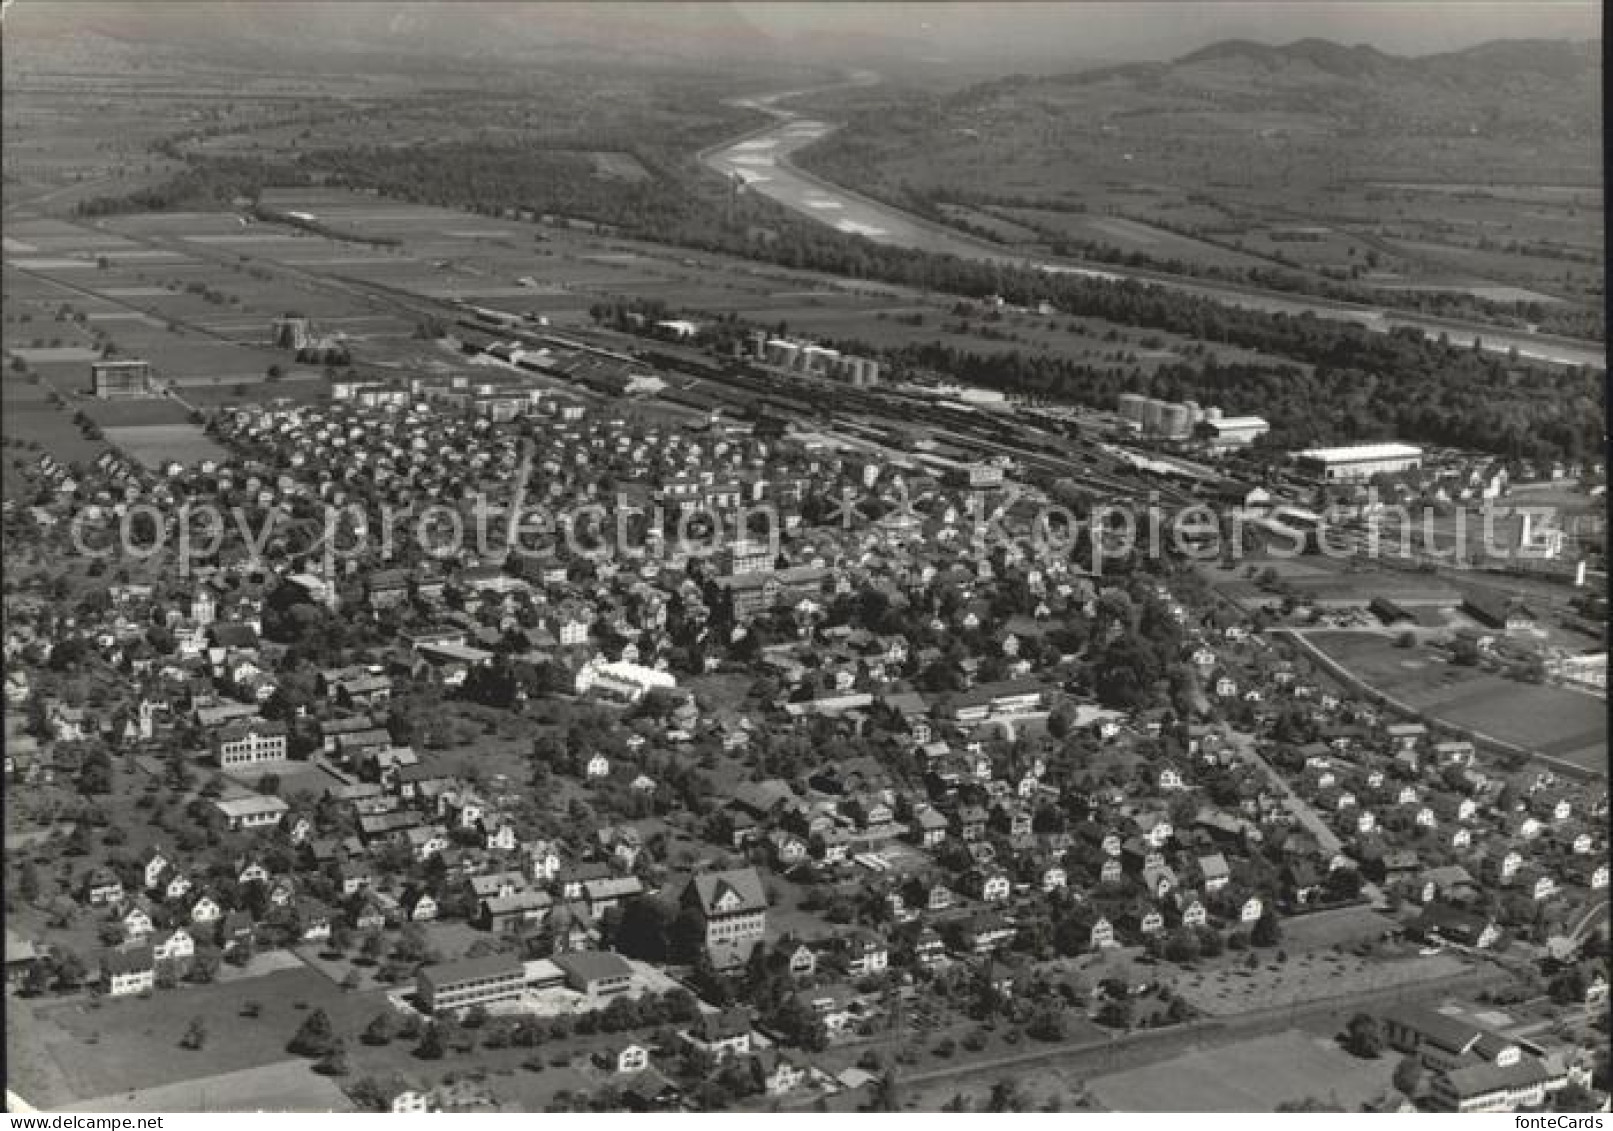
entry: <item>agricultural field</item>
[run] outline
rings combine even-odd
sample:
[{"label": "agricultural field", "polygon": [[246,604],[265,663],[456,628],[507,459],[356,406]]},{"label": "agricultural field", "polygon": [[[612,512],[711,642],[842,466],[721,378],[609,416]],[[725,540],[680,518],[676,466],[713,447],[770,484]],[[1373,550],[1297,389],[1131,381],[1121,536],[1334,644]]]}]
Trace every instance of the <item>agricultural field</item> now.
[{"label": "agricultural field", "polygon": [[1606,773],[1607,737],[1605,702],[1592,695],[1558,688],[1528,684],[1448,662],[1443,654],[1425,646],[1401,649],[1392,637],[1371,633],[1308,633],[1305,639],[1370,686],[1438,721],[1473,730],[1595,772]]},{"label": "agricultural field", "polygon": [[1311,1098],[1332,1102],[1349,1111],[1391,1090],[1397,1056],[1365,1060],[1349,1055],[1330,1038],[1296,1029],[1209,1049],[1196,1050],[1159,1063],[1091,1079],[1087,1089],[1108,1110],[1146,1112],[1258,1112],[1274,1110],[1279,1104]]},{"label": "agricultural field", "polygon": [[[1250,351],[1113,325],[1094,319],[1064,319],[1025,314],[960,319],[951,313],[952,301],[901,289],[838,279],[537,224],[482,218],[448,209],[402,203],[331,189],[284,189],[267,191],[264,204],[279,211],[307,211],[335,230],[398,244],[384,251],[358,252],[336,270],[345,278],[439,300],[455,299],[517,313],[547,316],[553,325],[586,324],[588,307],[606,299],[661,300],[674,310],[727,313],[829,340],[860,341],[878,349],[938,341],[973,351],[995,353],[1017,350],[1119,365],[1133,358],[1148,369],[1209,350],[1223,363],[1279,360]],[[257,254],[264,259],[316,269],[319,258],[300,247],[289,259],[286,245],[262,244]]]},{"label": "agricultural field", "polygon": [[1216,268],[1253,268],[1274,266],[1270,258],[1219,246],[1214,242],[1185,236],[1158,226],[1119,216],[1023,207],[1001,207],[990,210],[993,214],[1024,224],[1062,240],[1111,246],[1125,252],[1137,252],[1156,259],[1172,259],[1201,267]]}]

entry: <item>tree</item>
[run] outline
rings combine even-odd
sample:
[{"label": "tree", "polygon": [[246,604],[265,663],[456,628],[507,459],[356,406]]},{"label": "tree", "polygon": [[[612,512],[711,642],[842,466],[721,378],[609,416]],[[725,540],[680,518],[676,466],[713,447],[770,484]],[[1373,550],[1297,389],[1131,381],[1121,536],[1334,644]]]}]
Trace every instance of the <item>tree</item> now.
[{"label": "tree", "polygon": [[344,1041],[337,1039],[327,1053],[317,1061],[313,1067],[314,1071],[326,1076],[346,1076],[350,1071],[350,1065]]},{"label": "tree", "polygon": [[76,952],[66,948],[61,948],[56,951],[55,962],[55,970],[57,985],[64,990],[75,990],[83,983],[88,973],[85,963]]},{"label": "tree", "polygon": [[199,1050],[203,1048],[207,1039],[207,1030],[202,1017],[192,1017],[179,1045],[188,1050]]},{"label": "tree", "polygon": [[988,1112],[999,1113],[1016,1112],[1022,1109],[1023,1102],[1015,1082],[1011,1080],[1000,1080],[991,1087],[986,1106]]},{"label": "tree", "polygon": [[38,872],[37,868],[32,860],[26,858],[18,868],[18,894],[22,902],[32,904],[39,896],[40,890]]},{"label": "tree", "polygon": [[415,1050],[415,1056],[424,1060],[434,1060],[441,1059],[445,1052],[445,1042],[441,1027],[438,1023],[433,1022],[427,1025]]},{"label": "tree", "polygon": [[1108,1000],[1100,1010],[1096,1019],[1100,1024],[1117,1029],[1130,1029],[1134,1019],[1134,1007],[1128,998]]},{"label": "tree", "polygon": [[1424,1069],[1419,1059],[1414,1056],[1404,1056],[1396,1068],[1393,1077],[1394,1086],[1403,1094],[1414,1099],[1420,1095],[1425,1081]]},{"label": "tree", "polygon": [[1381,1055],[1384,1043],[1379,1024],[1376,1018],[1366,1013],[1358,1013],[1348,1022],[1345,1044],[1352,1054],[1365,1059],[1375,1059]]},{"label": "tree", "polygon": [[1056,1042],[1065,1039],[1067,1030],[1063,1010],[1056,1006],[1047,1006],[1036,1011],[1027,1026],[1026,1032],[1034,1039],[1050,1042]]},{"label": "tree", "polygon": [[871,1102],[871,1109],[880,1112],[893,1112],[900,1109],[900,1092],[895,1068],[893,1067],[881,1074],[877,1080]]},{"label": "tree", "polygon": [[1277,946],[1281,939],[1281,929],[1277,916],[1268,906],[1257,921],[1251,933],[1251,942],[1258,947],[1267,948]]},{"label": "tree", "polygon": [[386,1045],[393,1039],[394,1027],[391,1016],[385,1012],[377,1014],[367,1026],[360,1039],[367,1045],[380,1046]]},{"label": "tree", "polygon": [[316,1009],[309,1014],[288,1046],[288,1050],[294,1054],[309,1057],[322,1057],[329,1053],[334,1045],[335,1037],[329,1018],[322,1009]]}]

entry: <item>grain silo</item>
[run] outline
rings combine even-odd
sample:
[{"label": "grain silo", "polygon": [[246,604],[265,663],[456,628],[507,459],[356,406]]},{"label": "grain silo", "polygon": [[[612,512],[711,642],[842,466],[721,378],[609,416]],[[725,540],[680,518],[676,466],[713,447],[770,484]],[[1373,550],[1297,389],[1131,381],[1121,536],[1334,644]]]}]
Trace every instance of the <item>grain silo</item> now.
[{"label": "grain silo", "polygon": [[1153,398],[1144,399],[1142,407],[1143,419],[1142,418],[1143,432],[1151,434],[1158,434],[1162,429],[1165,405],[1163,401]]}]

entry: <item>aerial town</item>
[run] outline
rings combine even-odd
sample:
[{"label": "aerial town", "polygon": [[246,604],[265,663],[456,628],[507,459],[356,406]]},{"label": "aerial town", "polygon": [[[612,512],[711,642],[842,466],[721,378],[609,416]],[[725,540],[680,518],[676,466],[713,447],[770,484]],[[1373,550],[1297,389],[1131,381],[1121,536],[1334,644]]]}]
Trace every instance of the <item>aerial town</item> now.
[{"label": "aerial town", "polygon": [[[768,317],[712,281],[848,298],[892,330],[904,317],[1026,329],[1090,317],[1055,291],[961,297],[837,290],[808,272],[660,245],[514,209],[490,215],[325,186],[227,210],[62,216],[6,189],[6,415],[4,452],[5,950],[9,1110],[610,1111],[1606,1111],[1610,1092],[1605,463],[1382,432],[1307,442],[1231,394],[1222,408],[1163,383],[1090,398],[1036,392],[866,337]],[[222,303],[163,281],[182,273],[243,294]],[[630,269],[666,285],[636,293],[610,272]],[[1109,349],[1148,351],[1136,326]]]}]

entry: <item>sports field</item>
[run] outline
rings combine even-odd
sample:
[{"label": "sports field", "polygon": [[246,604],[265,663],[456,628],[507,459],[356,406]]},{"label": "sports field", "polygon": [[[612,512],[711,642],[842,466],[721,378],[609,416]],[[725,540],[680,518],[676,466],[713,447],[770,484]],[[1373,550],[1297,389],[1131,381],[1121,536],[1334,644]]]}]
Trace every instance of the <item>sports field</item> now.
[{"label": "sports field", "polygon": [[1392,1055],[1364,1061],[1341,1050],[1332,1039],[1296,1029],[1251,1040],[1185,1054],[1170,1060],[1097,1078],[1088,1083],[1089,1090],[1110,1110],[1133,1112],[1189,1112],[1193,1111],[1270,1112],[1282,1103],[1314,1098],[1351,1110],[1391,1089],[1393,1072],[1399,1058]]},{"label": "sports field", "polygon": [[1459,726],[1605,774],[1607,750],[1606,705],[1593,695],[1547,686],[1531,685],[1473,668],[1456,666],[1431,648],[1399,648],[1391,637],[1373,633],[1324,632],[1307,634],[1305,639],[1370,686],[1436,720]]}]

